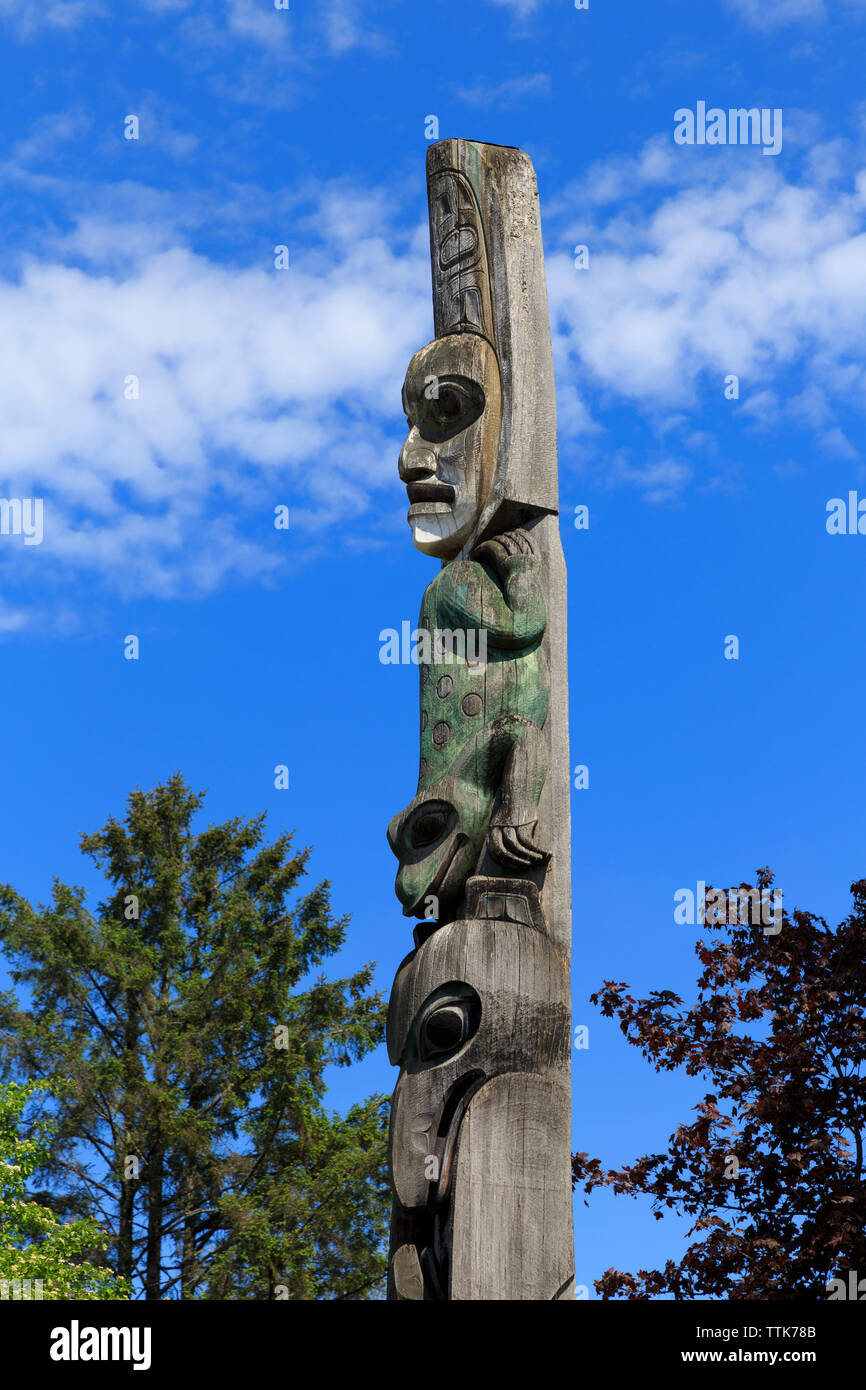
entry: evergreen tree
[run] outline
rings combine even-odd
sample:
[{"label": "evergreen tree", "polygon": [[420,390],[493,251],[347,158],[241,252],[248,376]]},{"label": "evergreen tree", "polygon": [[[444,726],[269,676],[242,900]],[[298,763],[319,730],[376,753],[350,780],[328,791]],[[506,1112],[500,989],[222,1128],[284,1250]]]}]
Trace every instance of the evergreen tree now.
[{"label": "evergreen tree", "polygon": [[292,852],[292,832],[266,843],[264,814],[195,831],[192,823],[204,800],[177,774],[150,792],[132,792],[125,819],[81,837],[80,846],[109,880],[110,894],[92,913],[83,890],[54,880],[51,904],[34,908],[10,887],[0,888],[0,943],[10,961],[12,980],[26,989],[25,1003],[7,994],[0,999],[0,1062],[4,1075],[65,1082],[57,1091],[56,1134],[40,1168],[55,1210],[97,1218],[110,1233],[115,1272],[145,1297],[370,1297],[383,1273],[387,1199],[384,1100],[375,1095],[340,1119],[323,1108],[325,1068],[363,1057],[384,1037],[384,1003],[371,989],[372,965],[332,982],[317,969],[343,945],[348,919],[331,916],[328,881],[299,894],[310,851]]}]

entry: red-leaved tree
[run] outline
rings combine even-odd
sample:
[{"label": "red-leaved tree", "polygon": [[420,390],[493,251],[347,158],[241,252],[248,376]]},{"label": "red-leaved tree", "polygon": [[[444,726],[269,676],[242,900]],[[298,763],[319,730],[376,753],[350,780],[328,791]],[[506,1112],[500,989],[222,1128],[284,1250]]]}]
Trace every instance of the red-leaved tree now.
[{"label": "red-leaved tree", "polygon": [[[679,1125],[665,1152],[644,1156],[631,1166],[611,1171],[583,1152],[573,1158],[573,1183],[587,1192],[610,1186],[616,1193],[651,1197],[656,1218],[671,1210],[693,1219],[689,1235],[697,1237],[680,1260],[634,1274],[609,1269],[595,1284],[602,1298],[825,1300],[834,1277],[851,1287],[850,1270],[866,1277],[866,1186],[863,1159],[866,1102],[866,879],[852,884],[853,911],[835,930],[808,911],[781,912],[781,931],[768,932],[760,922],[713,926],[711,940],[699,940],[695,949],[701,965],[696,1002],[689,1007],[673,992],[659,989],[636,1001],[626,984],[608,981],[591,999],[607,1017],[616,1017],[625,1036],[659,1071],[679,1068],[710,1083],[693,1123]],[[767,868],[758,872],[757,889],[767,892],[774,878]]]}]

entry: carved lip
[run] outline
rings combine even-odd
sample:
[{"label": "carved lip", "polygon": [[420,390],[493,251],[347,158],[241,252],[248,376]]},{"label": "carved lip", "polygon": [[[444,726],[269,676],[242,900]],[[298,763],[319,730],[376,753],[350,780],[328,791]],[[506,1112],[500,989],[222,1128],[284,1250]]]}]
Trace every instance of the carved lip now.
[{"label": "carved lip", "polygon": [[454,837],[454,842],[447,854],[445,859],[434,878],[426,889],[412,905],[403,908],[403,916],[416,916],[419,908],[428,896],[438,897],[458,853],[467,843],[467,836],[459,831]]},{"label": "carved lip", "polygon": [[450,507],[454,500],[455,492],[454,487],[438,480],[432,480],[423,482],[411,482],[407,484],[407,493],[410,504],[436,503],[440,504],[445,503]]}]

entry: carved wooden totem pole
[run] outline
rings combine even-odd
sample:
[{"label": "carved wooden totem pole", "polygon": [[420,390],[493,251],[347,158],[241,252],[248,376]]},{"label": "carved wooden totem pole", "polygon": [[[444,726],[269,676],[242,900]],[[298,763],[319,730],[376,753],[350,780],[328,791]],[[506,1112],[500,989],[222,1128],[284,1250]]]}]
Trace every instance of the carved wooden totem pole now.
[{"label": "carved wooden totem pole", "polygon": [[561,1299],[574,1297],[570,1159],[570,792],[567,714],[565,567],[559,538],[554,384],[537,189],[531,162],[520,150],[454,139],[430,146],[427,164],[435,337],[409,364],[402,394],[410,430],[399,460],[414,546],[442,563],[423,596],[416,640],[420,671],[420,769],[416,795],[389,825],[388,839],[399,863],[395,889],[406,916],[421,919],[393,984],[388,1027],[389,1055],[400,1072],[392,1104],[391,1167],[394,1193],[388,1297],[403,1300]]}]

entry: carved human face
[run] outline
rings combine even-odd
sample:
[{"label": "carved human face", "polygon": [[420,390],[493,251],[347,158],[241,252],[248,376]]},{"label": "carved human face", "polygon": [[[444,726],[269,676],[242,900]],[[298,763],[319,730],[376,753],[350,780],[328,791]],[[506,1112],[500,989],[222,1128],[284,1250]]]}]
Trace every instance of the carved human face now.
[{"label": "carved human face", "polygon": [[414,545],[423,552],[446,561],[455,557],[472,535],[490,487],[498,445],[501,414],[500,378],[496,356],[486,339],[474,334],[456,334],[432,341],[412,358],[403,387],[403,403],[410,430],[400,454],[399,471],[411,501],[408,516]]}]

